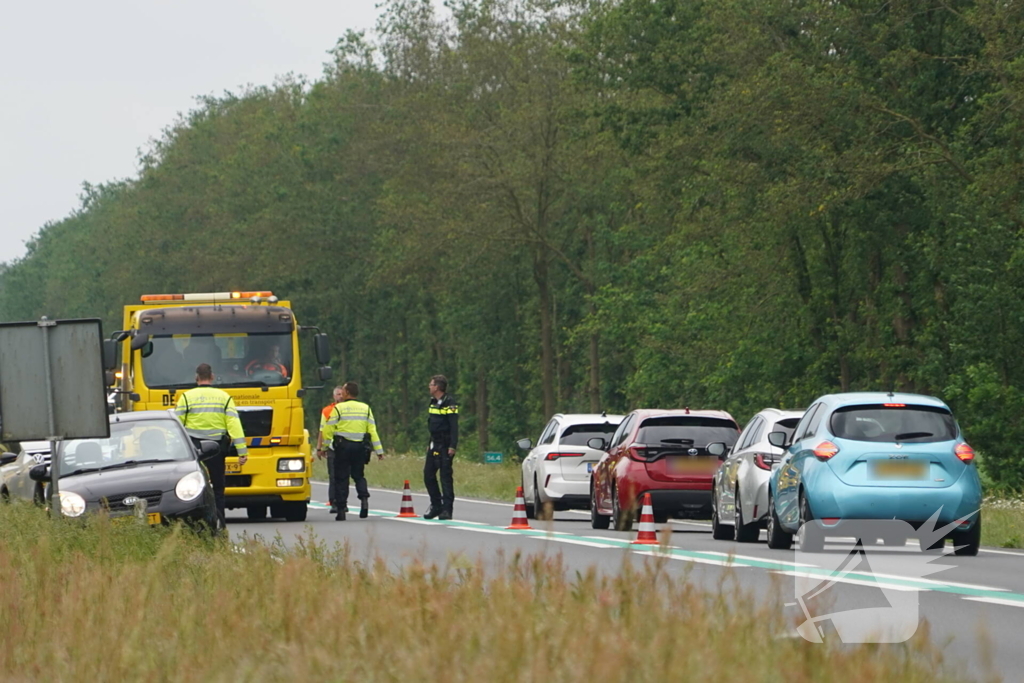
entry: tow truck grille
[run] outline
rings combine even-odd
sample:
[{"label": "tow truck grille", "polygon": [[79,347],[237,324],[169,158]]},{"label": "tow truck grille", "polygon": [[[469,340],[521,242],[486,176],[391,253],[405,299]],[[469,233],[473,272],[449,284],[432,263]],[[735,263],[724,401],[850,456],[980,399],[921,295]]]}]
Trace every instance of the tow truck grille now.
[{"label": "tow truck grille", "polygon": [[273,409],[270,407],[239,407],[239,416],[246,437],[259,437],[271,435],[273,416]]}]

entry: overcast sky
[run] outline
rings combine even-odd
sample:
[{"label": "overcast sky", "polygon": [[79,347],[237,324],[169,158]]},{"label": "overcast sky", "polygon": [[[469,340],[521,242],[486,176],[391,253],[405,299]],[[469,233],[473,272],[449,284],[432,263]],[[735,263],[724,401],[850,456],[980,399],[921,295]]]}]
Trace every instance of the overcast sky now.
[{"label": "overcast sky", "polygon": [[192,109],[196,95],[219,94],[245,84],[271,84],[276,76],[291,73],[319,78],[329,51],[348,28],[372,29],[378,14],[375,0],[191,0],[28,0],[5,3],[0,29],[0,261],[9,261],[25,254],[24,242],[48,221],[59,220],[78,207],[82,181],[95,184],[136,175],[138,151],[173,121],[178,113]]}]

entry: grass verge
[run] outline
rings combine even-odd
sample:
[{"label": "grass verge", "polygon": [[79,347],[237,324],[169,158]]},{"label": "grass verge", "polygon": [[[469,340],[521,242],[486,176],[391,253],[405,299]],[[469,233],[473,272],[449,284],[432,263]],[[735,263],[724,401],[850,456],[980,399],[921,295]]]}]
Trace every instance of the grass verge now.
[{"label": "grass verge", "polygon": [[1019,498],[991,498],[984,501],[982,511],[983,524],[982,531],[982,545],[1006,548],[1024,548],[1024,501]]},{"label": "grass verge", "polygon": [[181,530],[114,526],[102,518],[82,524],[55,521],[30,505],[0,506],[0,639],[0,669],[8,680],[302,681],[311,680],[591,681],[595,680],[902,681],[963,680],[943,668],[941,652],[928,641],[926,627],[906,645],[829,647],[777,636],[788,630],[777,605],[757,605],[730,586],[708,594],[668,575],[656,561],[612,576],[577,574],[570,580],[557,558],[505,557],[497,571],[466,563],[442,567],[413,562],[396,572],[382,559],[359,562],[348,547],[329,548],[308,536],[290,550],[281,544],[237,546],[198,539]]},{"label": "grass verge", "polygon": [[[519,463],[486,464],[456,460],[454,468],[455,495],[469,497],[512,502],[521,480],[521,471]],[[423,482],[424,456],[401,455],[387,457],[379,462],[375,457],[366,469],[366,476],[370,486],[401,490],[405,480],[409,480],[412,491],[426,491]],[[327,481],[327,470],[326,461],[314,460],[313,476],[316,480]]]}]

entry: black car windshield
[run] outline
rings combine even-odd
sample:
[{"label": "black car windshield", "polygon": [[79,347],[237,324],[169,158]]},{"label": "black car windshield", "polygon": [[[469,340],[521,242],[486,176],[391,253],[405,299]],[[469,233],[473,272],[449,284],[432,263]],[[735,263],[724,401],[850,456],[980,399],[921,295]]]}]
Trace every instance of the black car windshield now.
[{"label": "black car windshield", "polygon": [[888,405],[862,405],[839,408],[833,413],[830,423],[831,432],[838,438],[870,442],[904,442],[925,443],[955,440],[958,430],[954,418],[947,409],[936,407],[892,404]]},{"label": "black car windshield", "polygon": [[586,446],[590,439],[597,438],[608,439],[616,430],[619,424],[606,423],[601,424],[579,424],[567,426],[561,434],[559,441],[560,445]]},{"label": "black car windshield", "polygon": [[142,373],[146,385],[151,388],[190,387],[194,385],[196,367],[203,363],[210,364],[215,376],[214,386],[283,386],[291,382],[293,372],[292,339],[290,334],[238,334],[156,336],[151,339],[151,344],[143,348]]},{"label": "black car windshield", "polygon": [[79,439],[67,441],[64,445],[59,467],[59,477],[105,469],[115,469],[155,461],[183,461],[195,458],[192,448],[172,420],[135,420],[110,423],[110,437],[106,439]]},{"label": "black car windshield", "polygon": [[739,434],[736,423],[726,419],[696,416],[667,416],[649,418],[643,421],[638,433],[637,442],[650,445],[666,444],[687,446],[697,448],[704,448],[711,442],[723,442],[728,446],[733,446],[738,438]]}]

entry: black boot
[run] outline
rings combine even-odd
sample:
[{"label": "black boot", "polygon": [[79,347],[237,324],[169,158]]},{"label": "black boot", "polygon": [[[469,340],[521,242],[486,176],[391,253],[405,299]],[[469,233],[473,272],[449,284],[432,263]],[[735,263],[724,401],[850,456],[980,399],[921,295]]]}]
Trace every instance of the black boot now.
[{"label": "black boot", "polygon": [[441,520],[452,520],[452,511],[445,508],[440,514],[438,518]]},{"label": "black boot", "polygon": [[336,515],[335,520],[338,521],[344,521],[346,518],[346,508],[339,508]]},{"label": "black boot", "polygon": [[331,505],[329,510],[330,514],[334,514],[336,515],[338,513],[338,509],[336,505]]},{"label": "black boot", "polygon": [[359,514],[359,519],[364,519],[368,517],[368,500],[364,499],[361,502],[361,506]]},{"label": "black boot", "polygon": [[424,515],[424,519],[433,519],[437,517],[441,514],[442,510],[432,504]]}]

